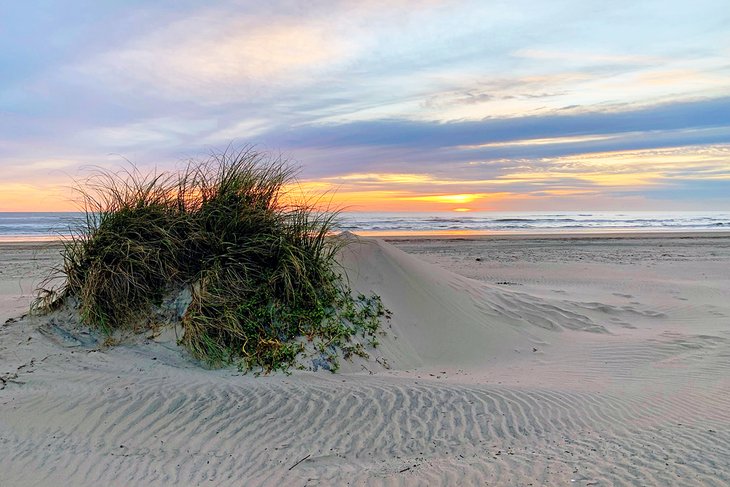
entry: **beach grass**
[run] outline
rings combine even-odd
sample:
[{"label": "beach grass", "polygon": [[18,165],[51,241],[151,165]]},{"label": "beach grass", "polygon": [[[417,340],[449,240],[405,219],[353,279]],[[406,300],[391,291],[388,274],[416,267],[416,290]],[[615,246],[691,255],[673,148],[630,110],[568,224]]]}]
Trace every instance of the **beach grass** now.
[{"label": "beach grass", "polygon": [[376,345],[382,319],[387,313],[378,296],[353,295],[335,257],[347,241],[332,234],[337,211],[322,211],[310,200],[296,202],[286,191],[296,180],[297,169],[286,160],[248,148],[213,153],[208,159],[189,162],[181,171],[145,174],[133,167],[116,172],[98,171],[77,185],[85,218],[64,243],[61,273],[65,283],[49,295],[47,291],[40,295],[44,310],[73,303],[83,323],[109,336],[119,330],[143,331],[160,325],[160,307],[187,289],[191,297],[179,319],[184,332],[180,342],[195,357],[215,366],[235,363],[244,369],[285,370],[295,364],[298,356],[310,345],[326,368],[336,371],[339,356],[366,355],[364,345]]}]

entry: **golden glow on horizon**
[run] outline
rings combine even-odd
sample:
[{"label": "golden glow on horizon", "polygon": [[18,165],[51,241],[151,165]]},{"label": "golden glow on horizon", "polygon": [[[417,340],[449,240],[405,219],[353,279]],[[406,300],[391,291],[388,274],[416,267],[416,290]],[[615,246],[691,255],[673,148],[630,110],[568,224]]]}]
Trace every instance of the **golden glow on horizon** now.
[{"label": "golden glow on horizon", "polygon": [[457,204],[469,203],[478,199],[483,195],[475,194],[448,194],[446,195],[434,195],[414,196],[402,197],[401,200],[418,201],[423,201],[440,203]]},{"label": "golden glow on horizon", "polygon": [[[367,185],[363,188],[361,184],[339,185],[318,181],[299,182],[286,188],[286,197],[291,201],[298,201],[305,200],[321,208],[333,208],[356,211],[474,211],[490,209],[492,203],[508,199],[512,194],[505,192],[497,192],[482,194],[423,194],[417,189],[411,189],[392,184],[388,186],[393,189],[367,189]],[[454,208],[455,204],[461,205],[470,204],[469,208],[461,206]]]},{"label": "golden glow on horizon", "polygon": [[69,196],[63,194],[63,189],[56,186],[48,185],[41,185],[18,183],[4,183],[0,182],[0,211],[6,212],[63,211],[77,211],[77,207],[75,203],[69,199]]},{"label": "golden glow on horizon", "polygon": [[[552,198],[575,198],[583,201],[586,197],[599,204],[604,199],[604,191],[609,188],[632,190],[644,187],[656,187],[684,179],[687,169],[707,180],[730,180],[730,146],[721,144],[713,146],[698,146],[587,153],[525,162],[524,170],[505,171],[491,179],[470,180],[456,177],[445,180],[429,174],[395,173],[353,173],[325,180],[302,183],[301,187],[313,191],[330,191],[332,206],[359,211],[479,211],[494,209],[509,210],[529,201]],[[448,190],[456,187],[466,189],[480,188],[480,192],[453,193]],[[520,191],[496,190],[518,184]],[[468,165],[477,167],[491,161],[477,162]]]},{"label": "golden glow on horizon", "polygon": [[[342,209],[348,211],[423,211],[456,212],[540,208],[539,200],[593,202],[599,205],[609,201],[611,190],[629,191],[680,183],[691,173],[695,179],[706,181],[730,181],[730,143],[705,146],[693,146],[586,153],[560,157],[521,161],[517,164],[499,161],[472,161],[447,176],[404,172],[382,173],[353,173],[316,180],[305,180],[286,186],[283,198],[289,201],[303,201],[321,208]],[[33,184],[14,182],[0,182],[0,211],[77,211],[73,193],[67,189],[74,183],[70,179],[59,181],[36,180]],[[484,175],[480,178],[468,179],[472,175]]]}]

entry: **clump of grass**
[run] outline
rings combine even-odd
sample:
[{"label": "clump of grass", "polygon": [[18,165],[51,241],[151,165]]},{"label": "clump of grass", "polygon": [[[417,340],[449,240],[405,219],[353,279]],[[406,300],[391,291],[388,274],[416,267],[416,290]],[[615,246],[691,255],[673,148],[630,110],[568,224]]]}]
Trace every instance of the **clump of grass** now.
[{"label": "clump of grass", "polygon": [[[208,160],[190,162],[181,172],[145,175],[134,169],[120,172],[100,172],[80,184],[85,221],[64,244],[62,273],[66,282],[55,295],[55,303],[77,302],[83,323],[109,334],[121,329],[140,331],[155,325],[157,307],[169,296],[187,287],[192,290],[192,300],[180,319],[184,332],[180,341],[194,356],[214,366],[236,363],[244,369],[287,370],[310,343],[332,370],[336,370],[338,356],[365,355],[363,343],[376,346],[381,319],[387,315],[378,296],[354,296],[339,271],[335,258],[345,241],[331,235],[337,212],[321,212],[308,202],[292,204],[284,189],[295,180],[296,171],[288,162],[248,149],[213,154]],[[46,291],[41,297],[47,308],[54,306]]]}]

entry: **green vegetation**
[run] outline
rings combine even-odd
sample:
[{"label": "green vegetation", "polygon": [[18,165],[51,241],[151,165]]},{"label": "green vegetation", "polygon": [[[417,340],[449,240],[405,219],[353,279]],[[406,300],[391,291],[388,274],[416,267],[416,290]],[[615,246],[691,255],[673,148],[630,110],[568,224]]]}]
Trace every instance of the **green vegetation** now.
[{"label": "green vegetation", "polygon": [[286,370],[308,346],[317,353],[319,364],[336,371],[338,356],[365,355],[363,343],[375,346],[382,318],[388,315],[378,296],[354,296],[338,268],[334,257],[346,241],[330,234],[337,212],[318,212],[311,203],[290,203],[284,189],[294,181],[296,171],[286,162],[249,149],[219,153],[206,160],[189,163],[182,172],[144,175],[135,169],[116,173],[99,172],[79,185],[86,220],[64,244],[62,273],[66,283],[50,297],[47,293],[40,297],[47,308],[76,302],[82,322],[109,335],[120,329],[140,331],[160,325],[160,306],[185,289],[191,290],[192,299],[178,318],[185,332],[179,342],[196,357],[214,366],[236,363],[243,369]]}]

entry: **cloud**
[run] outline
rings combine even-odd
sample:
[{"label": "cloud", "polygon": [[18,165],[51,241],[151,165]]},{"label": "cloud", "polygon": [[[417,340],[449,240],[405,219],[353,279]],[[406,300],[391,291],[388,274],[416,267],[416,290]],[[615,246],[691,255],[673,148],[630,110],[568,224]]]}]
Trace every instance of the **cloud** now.
[{"label": "cloud", "polygon": [[[684,144],[693,136],[701,138],[703,129],[725,129],[730,128],[730,97],[679,103],[665,104],[639,109],[614,112],[586,111],[582,113],[562,114],[440,123],[427,121],[397,120],[360,121],[351,123],[303,126],[282,135],[271,133],[268,139],[291,149],[314,147],[378,147],[411,148],[415,150],[426,150],[501,143],[516,143],[524,140],[563,137],[596,136],[606,137],[621,134],[641,133],[643,137],[655,135],[661,137],[662,132],[688,130],[684,135]],[[728,140],[727,129],[710,134]]]},{"label": "cloud", "polygon": [[77,72],[113,86],[153,91],[159,96],[176,99],[200,98],[200,102],[221,103],[243,99],[284,83],[290,86],[312,83],[315,75],[325,67],[347,57],[349,42],[335,35],[323,25],[302,23],[285,18],[263,23],[256,18],[230,17],[220,11],[182,20],[164,29],[150,33],[123,46],[95,57],[75,68]]},{"label": "cloud", "polygon": [[210,132],[216,128],[216,122],[212,119],[194,119],[188,120],[181,118],[163,117],[120,125],[95,128],[79,132],[75,138],[86,145],[90,142],[104,146],[126,149],[134,147],[146,147],[151,149],[157,146],[169,146],[183,139],[196,136]]},{"label": "cloud", "polygon": [[464,150],[475,150],[498,147],[540,146],[545,145],[560,145],[609,140],[617,138],[617,135],[595,134],[597,135],[585,135],[539,138],[514,140],[497,142],[489,142],[481,144],[458,146],[457,149]]}]

